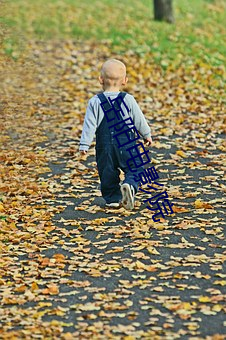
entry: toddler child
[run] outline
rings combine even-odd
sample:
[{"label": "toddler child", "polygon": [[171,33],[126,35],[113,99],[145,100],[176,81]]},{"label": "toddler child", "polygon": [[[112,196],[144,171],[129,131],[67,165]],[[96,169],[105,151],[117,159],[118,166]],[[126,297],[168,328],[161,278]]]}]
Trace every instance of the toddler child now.
[{"label": "toddler child", "polygon": [[[127,83],[128,79],[126,76],[126,66],[120,61],[116,59],[108,59],[102,66],[99,81],[103,89],[102,93],[94,96],[89,100],[86,112],[79,149],[82,154],[86,154],[96,134],[96,155],[97,167],[100,179],[101,187],[100,185],[102,195],[106,202],[106,207],[117,208],[122,205],[127,209],[131,210],[134,206],[134,197],[138,189],[139,181],[135,180],[138,174],[143,171],[143,167],[138,168],[134,165],[131,165],[131,154],[136,151],[132,149],[130,145],[136,145],[138,133],[142,136],[147,145],[151,145],[152,141],[150,129],[142,112],[133,96],[119,90]],[[128,123],[127,128],[133,123],[133,128],[127,129],[124,133],[120,132],[125,125],[125,119]],[[125,178],[122,185],[120,187],[120,169],[124,172]],[[128,147],[133,151],[129,152]]]}]

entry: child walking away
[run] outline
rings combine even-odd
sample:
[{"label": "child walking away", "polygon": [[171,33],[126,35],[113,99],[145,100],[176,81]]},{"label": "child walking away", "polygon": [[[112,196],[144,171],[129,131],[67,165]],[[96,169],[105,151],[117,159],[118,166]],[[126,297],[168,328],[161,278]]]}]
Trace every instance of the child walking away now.
[{"label": "child walking away", "polygon": [[[136,141],[142,136],[148,146],[152,144],[150,127],[148,125],[142,112],[133,96],[125,92],[120,92],[120,89],[126,84],[128,80],[126,76],[126,67],[121,61],[114,59],[109,59],[102,66],[99,81],[103,88],[103,92],[94,96],[89,100],[86,112],[79,149],[82,154],[86,154],[96,134],[96,157],[97,165],[101,186],[100,186],[102,195],[106,202],[106,207],[117,208],[123,205],[127,210],[132,210],[134,206],[134,196],[138,190],[139,182],[136,178],[139,178],[139,173],[143,171],[143,165],[137,166],[135,159],[137,154],[136,145]],[[124,172],[125,178],[121,186],[120,184],[120,169]]]}]

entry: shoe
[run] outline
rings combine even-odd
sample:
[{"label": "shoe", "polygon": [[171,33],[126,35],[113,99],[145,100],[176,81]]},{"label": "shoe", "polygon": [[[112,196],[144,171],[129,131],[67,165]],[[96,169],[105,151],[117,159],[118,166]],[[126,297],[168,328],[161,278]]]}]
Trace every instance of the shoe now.
[{"label": "shoe", "polygon": [[106,203],[105,206],[111,208],[119,208],[120,206],[120,202],[113,202],[111,203]]},{"label": "shoe", "polygon": [[122,184],[120,190],[121,188],[122,198],[122,204],[125,209],[132,210],[134,207],[134,202],[135,190],[133,186],[127,183],[123,183],[125,184]]}]

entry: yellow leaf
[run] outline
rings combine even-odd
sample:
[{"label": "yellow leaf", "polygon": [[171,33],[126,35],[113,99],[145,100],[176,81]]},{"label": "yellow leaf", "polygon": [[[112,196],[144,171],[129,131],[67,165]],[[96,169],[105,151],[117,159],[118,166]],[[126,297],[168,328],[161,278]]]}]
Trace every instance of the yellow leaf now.
[{"label": "yellow leaf", "polygon": [[226,280],[223,280],[219,281],[221,280],[216,280],[215,282],[214,280],[214,284],[224,286],[226,285]]},{"label": "yellow leaf", "polygon": [[191,304],[192,303],[187,302],[183,302],[185,303],[182,303],[183,309],[187,310],[191,310],[193,308]]},{"label": "yellow leaf", "polygon": [[147,249],[150,254],[159,255],[161,254],[153,247],[148,247]]},{"label": "yellow leaf", "polygon": [[157,287],[152,288],[153,291],[161,292],[165,291],[163,289],[163,287],[159,286]]},{"label": "yellow leaf", "polygon": [[159,164],[161,162],[159,160],[152,158],[151,161],[152,164]]},{"label": "yellow leaf", "polygon": [[107,222],[108,222],[108,218],[100,218],[98,219],[94,219],[92,222],[92,224],[97,225],[102,225]]},{"label": "yellow leaf", "polygon": [[211,302],[211,299],[207,296],[202,296],[199,298],[199,302],[207,303],[205,302]]},{"label": "yellow leaf", "polygon": [[47,310],[40,311],[33,314],[33,318],[37,319],[42,317],[44,315],[51,311],[51,309],[45,309]]},{"label": "yellow leaf", "polygon": [[38,304],[38,308],[49,307],[53,306],[52,305],[52,303],[48,302],[39,302]]},{"label": "yellow leaf", "polygon": [[140,261],[138,260],[134,263],[136,264],[136,268],[139,269],[143,269],[148,271],[153,272],[157,270],[155,266],[147,265],[146,265]]},{"label": "yellow leaf", "polygon": [[117,247],[113,249],[111,249],[105,252],[106,254],[110,253],[121,252],[125,249],[122,247]]},{"label": "yellow leaf", "polygon": [[85,239],[83,237],[79,236],[75,238],[73,238],[69,241],[71,242],[84,243]]},{"label": "yellow leaf", "polygon": [[9,226],[10,228],[15,229],[16,227],[16,226],[15,222],[11,222]]},{"label": "yellow leaf", "polygon": [[218,312],[219,312],[224,309],[224,306],[219,304],[217,304],[213,306],[212,310]]},{"label": "yellow leaf", "polygon": [[195,323],[189,323],[187,327],[188,327],[189,330],[194,331],[192,330],[197,330],[197,328],[199,328],[198,324],[194,322]]},{"label": "yellow leaf", "polygon": [[146,269],[146,265],[140,261],[138,259],[136,262],[136,267],[139,269]]},{"label": "yellow leaf", "polygon": [[177,150],[179,151],[176,151],[176,154],[181,157],[184,158],[186,158],[187,157],[185,153],[181,150]]},{"label": "yellow leaf", "polygon": [[160,230],[160,231],[165,229],[166,227],[164,225],[158,224],[156,223],[155,227],[154,225],[155,229]]},{"label": "yellow leaf", "polygon": [[70,333],[68,332],[66,333],[65,333],[61,335],[62,337],[62,339],[67,340],[74,340],[74,336]]}]

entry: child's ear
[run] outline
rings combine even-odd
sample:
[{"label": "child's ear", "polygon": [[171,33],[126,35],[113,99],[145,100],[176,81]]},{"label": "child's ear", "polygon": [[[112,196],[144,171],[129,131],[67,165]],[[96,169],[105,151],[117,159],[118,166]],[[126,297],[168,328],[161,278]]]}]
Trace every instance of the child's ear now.
[{"label": "child's ear", "polygon": [[99,77],[99,81],[102,86],[104,82],[104,81],[102,77],[100,75]]},{"label": "child's ear", "polygon": [[128,79],[129,78],[125,77],[122,83],[122,85],[126,85],[128,81]]}]

